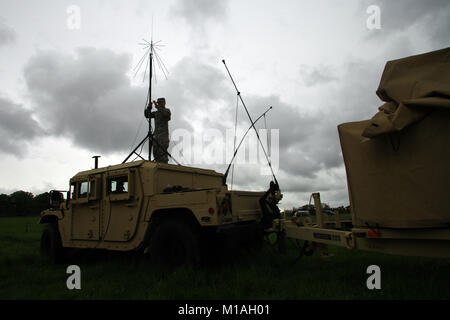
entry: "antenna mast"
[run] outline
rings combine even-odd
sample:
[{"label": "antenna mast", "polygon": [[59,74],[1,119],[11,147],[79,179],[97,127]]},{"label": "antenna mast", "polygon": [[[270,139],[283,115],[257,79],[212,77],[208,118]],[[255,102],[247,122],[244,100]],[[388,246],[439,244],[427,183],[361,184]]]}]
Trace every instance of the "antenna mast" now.
[{"label": "antenna mast", "polygon": [[[150,113],[151,115],[152,103],[152,87],[153,65],[153,40],[151,39],[150,47],[149,60],[149,88],[148,93],[147,110],[146,115],[148,115],[148,120],[149,126],[148,137],[152,137],[152,127]],[[153,139],[149,139],[149,153],[148,158],[149,162],[151,160],[152,146]]]},{"label": "antenna mast", "polygon": [[[151,155],[154,141],[158,146],[158,142],[153,140],[153,134],[151,121],[152,97],[152,89],[153,71],[156,77],[156,69],[153,63],[153,59],[155,58],[158,66],[166,79],[169,72],[161,58],[157,52],[164,45],[160,44],[160,40],[153,43],[153,34],[150,42],[144,39],[142,43],[140,43],[146,51],[134,69],[136,76],[145,61],[145,68],[143,80],[145,82],[147,69],[149,67],[149,81],[148,94],[144,114],[149,124],[148,132],[146,136],[131,152],[122,163],[124,163],[134,154],[143,160],[146,160],[140,155],[144,143],[149,140],[149,150],[148,160],[151,161]],[[166,151],[165,151],[169,157],[171,157],[179,166],[180,164]],[[141,150],[138,154],[136,150],[141,146]],[[148,59],[148,65],[146,59]]]}]

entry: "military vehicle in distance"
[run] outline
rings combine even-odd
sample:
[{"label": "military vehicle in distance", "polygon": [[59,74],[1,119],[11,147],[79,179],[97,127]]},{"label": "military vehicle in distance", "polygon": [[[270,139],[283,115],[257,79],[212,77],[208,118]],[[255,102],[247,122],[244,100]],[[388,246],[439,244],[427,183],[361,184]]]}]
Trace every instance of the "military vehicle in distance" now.
[{"label": "military vehicle in distance", "polygon": [[261,221],[262,215],[260,200],[265,192],[231,191],[223,183],[223,174],[210,170],[142,160],[80,172],[70,179],[70,189],[64,201],[62,192],[51,191],[51,208],[40,213],[39,223],[48,223],[41,237],[41,253],[57,263],[65,248],[90,248],[123,251],[141,250],[147,252],[159,262],[177,265],[187,262],[196,263],[200,261],[202,244],[209,241],[208,235],[235,232],[248,235],[261,235],[263,225]]}]

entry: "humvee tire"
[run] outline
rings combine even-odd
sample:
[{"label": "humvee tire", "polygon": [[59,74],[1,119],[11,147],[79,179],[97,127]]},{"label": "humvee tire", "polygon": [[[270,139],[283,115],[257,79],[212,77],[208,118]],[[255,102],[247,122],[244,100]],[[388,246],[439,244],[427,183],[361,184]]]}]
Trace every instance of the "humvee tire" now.
[{"label": "humvee tire", "polygon": [[45,227],[42,234],[40,244],[40,248],[41,256],[46,260],[54,264],[61,262],[63,257],[63,251],[60,234],[57,225],[53,223],[48,223]]},{"label": "humvee tire", "polygon": [[181,266],[187,264],[192,265],[196,265],[200,263],[200,256],[199,237],[194,227],[193,227],[188,223],[180,219],[165,219],[158,224],[150,240],[149,250],[152,261],[158,264],[175,267]]}]

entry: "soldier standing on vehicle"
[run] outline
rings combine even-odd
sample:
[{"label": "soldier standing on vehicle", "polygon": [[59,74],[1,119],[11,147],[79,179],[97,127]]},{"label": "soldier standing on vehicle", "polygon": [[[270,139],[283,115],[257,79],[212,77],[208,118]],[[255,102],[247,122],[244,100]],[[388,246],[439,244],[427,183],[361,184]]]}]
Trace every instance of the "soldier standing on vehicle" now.
[{"label": "soldier standing on vehicle", "polygon": [[156,102],[153,101],[158,111],[151,112],[150,117],[155,119],[155,129],[153,133],[153,155],[156,162],[168,163],[168,155],[167,150],[169,146],[169,135],[168,122],[171,118],[171,114],[170,109],[166,108],[166,103],[165,98],[158,98]]}]

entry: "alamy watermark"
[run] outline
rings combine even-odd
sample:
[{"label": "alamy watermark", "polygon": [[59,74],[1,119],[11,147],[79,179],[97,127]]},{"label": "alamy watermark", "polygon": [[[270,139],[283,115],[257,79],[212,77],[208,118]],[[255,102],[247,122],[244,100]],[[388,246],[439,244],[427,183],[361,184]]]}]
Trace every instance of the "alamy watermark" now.
[{"label": "alamy watermark", "polygon": [[75,265],[71,265],[67,267],[66,272],[66,273],[71,275],[67,278],[66,283],[67,289],[72,290],[74,289],[81,290],[81,270],[79,266]]},{"label": "alamy watermark", "polygon": [[66,24],[66,25],[69,30],[80,30],[81,28],[81,9],[79,6],[75,5],[71,5],[66,8],[67,17]]},{"label": "alamy watermark", "polygon": [[[235,152],[234,146],[237,148],[245,132],[238,132],[236,141],[234,137],[234,130],[228,129],[224,132],[218,129],[213,128],[204,130],[201,134],[195,134],[185,129],[179,128],[172,131],[170,141],[173,148],[169,151],[174,158],[187,165],[212,165],[229,164]],[[279,167],[279,129],[258,129],[259,141],[254,130],[250,131],[242,142],[233,162],[235,164],[259,165],[261,175],[271,175],[271,171],[268,165],[268,157],[275,175],[278,171]]]},{"label": "alamy watermark", "polygon": [[366,285],[369,290],[379,289],[377,290],[381,289],[381,270],[379,266],[375,265],[369,265],[371,266],[367,267],[366,273],[371,275],[367,278]]},{"label": "alamy watermark", "polygon": [[370,30],[377,29],[381,29],[381,10],[379,6],[375,5],[371,5],[367,7],[366,12],[369,16],[366,21],[366,27]]}]

